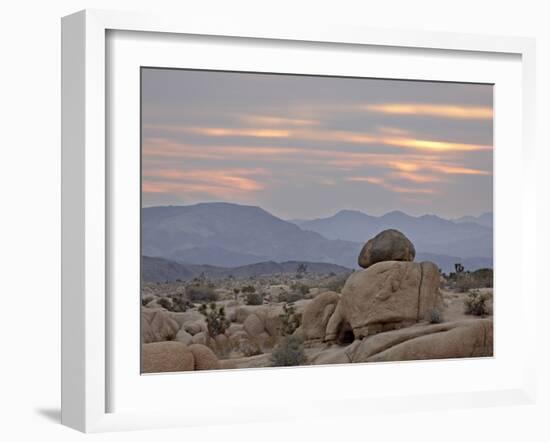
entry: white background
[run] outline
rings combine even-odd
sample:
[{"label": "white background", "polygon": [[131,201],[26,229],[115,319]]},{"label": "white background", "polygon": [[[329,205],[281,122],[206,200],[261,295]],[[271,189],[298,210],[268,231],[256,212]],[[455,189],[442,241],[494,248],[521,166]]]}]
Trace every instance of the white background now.
[{"label": "white background", "polygon": [[[85,7],[157,11],[167,8],[174,13],[212,15],[214,20],[249,20],[294,21],[307,25],[308,21],[347,23],[379,27],[536,36],[538,40],[538,135],[539,153],[538,170],[541,190],[550,188],[547,170],[549,138],[546,129],[550,120],[548,103],[550,87],[543,79],[550,79],[550,13],[544,9],[546,2],[525,0],[518,2],[467,0],[448,2],[423,0],[382,2],[352,1],[219,1],[145,1],[135,0],[38,2],[22,0],[3,6],[0,15],[0,39],[2,62],[0,73],[0,193],[0,261],[2,308],[0,322],[2,341],[0,365],[0,437],[4,440],[82,440],[85,436],[59,425],[60,224],[60,17]],[[359,419],[355,417],[318,421],[277,423],[96,435],[95,440],[149,440],[161,438],[187,440],[260,440],[264,441],[372,439],[397,440],[548,440],[550,408],[550,343],[545,312],[550,312],[550,305],[543,284],[543,265],[548,263],[548,210],[541,207],[539,222],[539,257],[533,257],[532,277],[540,276],[539,306],[532,306],[533,315],[539,314],[539,403],[535,406],[429,412],[414,411]]]}]

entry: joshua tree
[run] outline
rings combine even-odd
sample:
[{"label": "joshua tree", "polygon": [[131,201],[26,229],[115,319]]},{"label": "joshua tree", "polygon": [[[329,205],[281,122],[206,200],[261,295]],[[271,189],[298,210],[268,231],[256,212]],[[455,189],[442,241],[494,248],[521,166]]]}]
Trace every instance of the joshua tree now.
[{"label": "joshua tree", "polygon": [[208,305],[207,304],[203,304],[199,307],[198,311],[205,317],[207,325],[208,331],[209,336],[213,338],[218,335],[225,333],[226,329],[229,327],[230,323],[229,319],[226,316],[224,307],[222,306],[218,308],[214,302],[213,302]]}]

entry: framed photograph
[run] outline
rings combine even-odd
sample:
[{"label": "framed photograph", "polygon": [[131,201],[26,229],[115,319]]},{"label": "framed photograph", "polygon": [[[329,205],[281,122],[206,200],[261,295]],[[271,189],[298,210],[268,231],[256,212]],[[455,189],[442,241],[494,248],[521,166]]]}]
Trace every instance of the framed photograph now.
[{"label": "framed photograph", "polygon": [[83,11],[62,19],[63,184],[62,189],[62,422],[85,432],[324,416],[368,414],[374,411],[453,408],[532,402],[536,386],[532,359],[535,325],[528,312],[536,293],[533,279],[525,277],[534,247],[534,179],[528,172],[533,163],[534,41],[518,38],[326,27],[245,26],[102,11]]}]

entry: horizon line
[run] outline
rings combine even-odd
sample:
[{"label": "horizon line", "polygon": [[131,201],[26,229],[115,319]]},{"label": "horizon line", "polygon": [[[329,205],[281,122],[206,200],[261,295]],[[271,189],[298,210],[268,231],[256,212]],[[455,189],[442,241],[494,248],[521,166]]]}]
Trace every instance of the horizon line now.
[{"label": "horizon line", "polygon": [[474,215],[470,213],[451,218],[432,213],[427,213],[420,215],[412,215],[400,209],[394,209],[379,215],[372,215],[364,211],[356,209],[350,209],[342,208],[331,214],[310,218],[298,218],[300,217],[285,218],[281,217],[258,205],[246,204],[223,201],[206,201],[202,202],[199,202],[187,204],[182,203],[176,204],[152,205],[148,206],[142,206],[141,209],[161,208],[172,207],[190,207],[200,205],[205,205],[224,204],[245,207],[258,208],[284,221],[292,222],[292,220],[309,221],[330,218],[342,212],[353,212],[368,216],[379,218],[395,213],[400,213],[413,218],[419,218],[427,216],[434,216],[444,220],[451,221],[466,217],[478,218],[484,215],[494,215],[494,211],[490,210],[482,212],[477,215]]}]

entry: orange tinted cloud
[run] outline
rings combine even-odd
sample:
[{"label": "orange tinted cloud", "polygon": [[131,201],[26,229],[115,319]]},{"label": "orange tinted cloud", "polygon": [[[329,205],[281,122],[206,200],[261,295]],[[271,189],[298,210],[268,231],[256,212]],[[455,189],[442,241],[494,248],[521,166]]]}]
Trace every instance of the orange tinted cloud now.
[{"label": "orange tinted cloud", "polygon": [[371,177],[355,176],[347,178],[348,181],[357,182],[364,182],[382,187],[383,188],[392,192],[398,193],[413,194],[433,194],[437,193],[437,190],[432,188],[422,188],[406,187],[394,184],[390,180],[377,177]]},{"label": "orange tinted cloud", "polygon": [[187,195],[200,193],[221,198],[229,198],[239,196],[243,196],[252,192],[256,192],[264,189],[265,185],[253,177],[266,175],[266,171],[262,169],[196,169],[192,170],[170,169],[159,169],[148,172],[143,181],[142,189],[144,193],[172,193],[182,195]]},{"label": "orange tinted cloud", "polygon": [[316,130],[289,127],[285,128],[236,128],[214,127],[190,127],[168,126],[161,129],[168,131],[193,133],[213,137],[239,137],[262,138],[282,138],[298,140],[358,144],[377,144],[415,150],[438,151],[444,152],[475,151],[491,150],[493,146],[487,145],[451,142],[443,140],[431,140],[419,139],[409,136],[395,136],[380,134],[370,134],[358,132],[315,129]]},{"label": "orange tinted cloud", "polygon": [[197,127],[185,128],[185,131],[202,135],[219,137],[222,136],[246,137],[269,138],[289,138],[291,131],[282,129],[240,128]]},{"label": "orange tinted cloud", "polygon": [[402,103],[388,103],[384,104],[374,104],[364,106],[367,111],[396,115],[416,115],[460,119],[476,119],[485,120],[493,118],[493,109],[489,107],[451,105],[425,104]]},{"label": "orange tinted cloud", "polygon": [[416,183],[432,183],[439,182],[443,179],[432,175],[424,174],[413,173],[403,172],[396,172],[389,175],[392,178],[408,181]]},{"label": "orange tinted cloud", "polygon": [[385,144],[400,147],[437,151],[474,151],[491,150],[492,146],[488,145],[484,145],[439,141],[425,140],[401,137],[394,138],[383,138],[382,141]]},{"label": "orange tinted cloud", "polygon": [[246,124],[254,126],[296,126],[300,127],[307,126],[316,126],[320,124],[318,120],[298,118],[285,118],[276,116],[256,115],[242,115],[238,118]]},{"label": "orange tinted cloud", "polygon": [[226,146],[192,145],[172,141],[160,138],[153,138],[144,140],[143,152],[145,161],[180,159],[216,160],[222,162],[230,158],[252,161],[259,160],[273,162],[281,162],[290,160],[327,165],[351,170],[366,166],[376,166],[399,172],[408,173],[418,172],[424,170],[443,174],[462,175],[491,175],[490,171],[470,168],[447,161],[446,159],[436,155],[398,154],[389,154],[349,151],[343,150],[288,147],[258,146],[238,146],[230,145]]},{"label": "orange tinted cloud", "polygon": [[225,160],[230,157],[236,156],[254,158],[261,156],[274,156],[278,155],[303,153],[308,151],[305,149],[286,147],[257,146],[213,145],[194,145],[176,142],[163,138],[147,138],[143,144],[143,154],[145,158],[154,159],[165,159],[176,158]]}]

